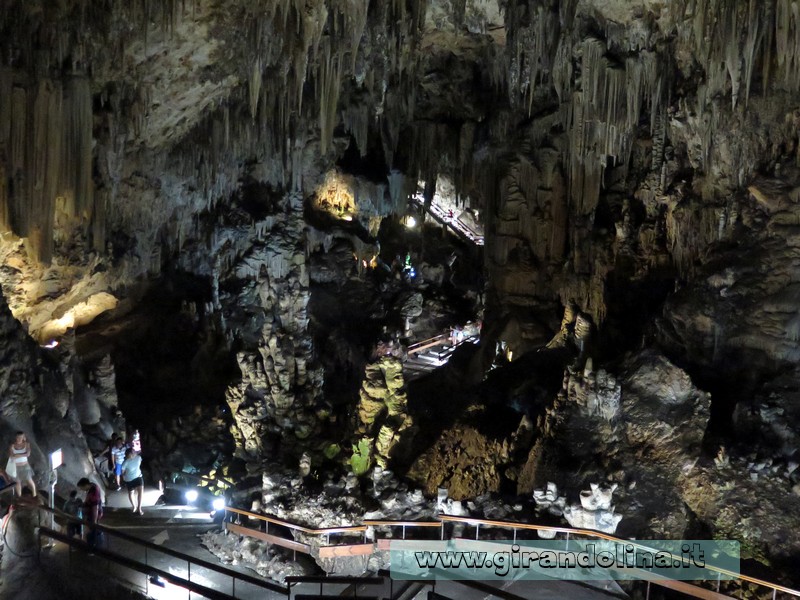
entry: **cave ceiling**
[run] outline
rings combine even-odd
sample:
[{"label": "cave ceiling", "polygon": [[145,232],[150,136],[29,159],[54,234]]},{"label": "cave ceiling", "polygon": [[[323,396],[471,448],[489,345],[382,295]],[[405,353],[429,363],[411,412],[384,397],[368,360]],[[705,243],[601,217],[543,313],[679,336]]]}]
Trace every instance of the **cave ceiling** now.
[{"label": "cave ceiling", "polygon": [[211,278],[222,263],[222,229],[208,225],[209,215],[230,205],[245,180],[257,181],[280,193],[311,197],[350,146],[372,166],[371,217],[405,210],[404,200],[424,181],[447,178],[461,202],[489,214],[485,261],[500,311],[513,314],[528,341],[539,339],[535,315],[575,301],[599,324],[615,317],[613,305],[620,277],[646,285],[693,277],[711,246],[733,232],[732,214],[741,220],[737,203],[753,203],[747,189],[756,176],[782,177],[791,188],[798,123],[793,95],[800,86],[799,24],[787,0],[739,2],[723,0],[617,2],[612,0],[451,0],[310,0],[113,2],[7,0],[0,8],[0,28],[4,41],[0,79],[0,219],[3,225],[4,293],[15,315],[38,337],[77,310],[88,321],[95,310],[128,310],[139,285],[174,263]]}]

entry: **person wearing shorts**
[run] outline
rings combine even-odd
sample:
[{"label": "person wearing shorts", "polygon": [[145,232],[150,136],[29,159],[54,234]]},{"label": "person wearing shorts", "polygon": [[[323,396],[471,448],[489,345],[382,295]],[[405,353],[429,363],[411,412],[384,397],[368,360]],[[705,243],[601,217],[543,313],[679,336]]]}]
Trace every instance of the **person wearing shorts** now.
[{"label": "person wearing shorts", "polygon": [[[136,514],[143,515],[142,505],[143,495],[143,478],[141,469],[142,459],[140,455],[128,448],[125,455],[125,459],[122,464],[121,473],[122,478],[128,491],[128,495],[132,510]],[[136,495],[136,500],[133,499]]]},{"label": "person wearing shorts", "polygon": [[26,482],[33,496],[36,497],[37,493],[36,486],[34,480],[34,473],[29,463],[29,459],[31,452],[31,447],[24,432],[18,431],[15,435],[15,439],[9,448],[9,458],[16,470],[16,496],[22,497],[22,483]]},{"label": "person wearing shorts", "polygon": [[121,489],[120,478],[122,471],[122,466],[126,456],[126,447],[122,438],[123,437],[117,437],[114,442],[111,449],[111,459],[116,481],[116,488],[117,490]]}]

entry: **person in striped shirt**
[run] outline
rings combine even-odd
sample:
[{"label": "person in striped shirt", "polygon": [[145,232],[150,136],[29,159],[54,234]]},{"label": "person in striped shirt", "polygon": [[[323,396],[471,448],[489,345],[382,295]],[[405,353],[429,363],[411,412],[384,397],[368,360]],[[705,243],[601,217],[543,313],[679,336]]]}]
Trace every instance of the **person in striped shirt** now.
[{"label": "person in striped shirt", "polygon": [[122,465],[125,460],[125,456],[127,448],[122,438],[117,436],[111,449],[111,455],[112,467],[115,475],[116,485],[116,490],[121,490],[121,483],[120,479],[122,472]]}]

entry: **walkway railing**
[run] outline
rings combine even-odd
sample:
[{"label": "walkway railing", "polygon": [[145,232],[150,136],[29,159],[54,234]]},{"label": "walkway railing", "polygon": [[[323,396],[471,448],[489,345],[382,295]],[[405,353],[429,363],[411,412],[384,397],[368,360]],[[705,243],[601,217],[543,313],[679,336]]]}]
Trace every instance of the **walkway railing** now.
[{"label": "walkway railing", "polygon": [[[83,540],[65,535],[47,527],[39,526],[39,537],[46,537],[67,544],[70,548],[92,553],[131,570],[146,575],[145,588],[149,586],[150,577],[154,575],[174,585],[212,599],[228,599],[236,597],[237,581],[251,585],[263,590],[289,596],[289,588],[268,580],[234,571],[216,563],[206,561],[103,525],[90,525],[85,521],[57,510],[40,505],[37,509],[52,514],[62,520],[94,528],[106,537],[105,542],[98,547],[89,547]],[[230,579],[230,594],[209,588],[192,581],[192,570],[194,566],[195,575],[200,570],[207,570]],[[154,560],[159,554],[170,558],[169,565],[186,564],[186,578],[157,567]],[[141,551],[140,558],[132,558],[131,553],[131,546]],[[115,546],[125,550],[124,554],[114,551]]]},{"label": "walkway railing", "polygon": [[441,334],[431,338],[417,342],[408,346],[407,353],[412,354],[420,352],[432,347],[447,344],[451,338],[446,334]]},{"label": "walkway railing", "polygon": [[149,595],[149,586],[154,577],[158,581],[163,581],[192,593],[214,600],[229,600],[235,597],[235,580],[232,581],[232,588],[231,595],[221,592],[183,578],[170,572],[117,553],[101,548],[91,547],[81,540],[64,534],[42,526],[38,531],[41,547],[41,538],[45,537],[60,542],[69,546],[71,550],[74,548],[94,555],[133,571],[144,575],[144,583],[142,587]]},{"label": "walkway railing", "polygon": [[458,235],[464,239],[478,246],[483,246],[485,241],[483,232],[473,229],[470,225],[459,218],[448,214],[433,201],[430,206],[425,206],[425,200],[419,193],[411,197],[411,202],[417,206],[424,210],[442,225],[451,229]]},{"label": "walkway railing", "polygon": [[[541,531],[550,534],[560,533],[565,535],[567,540],[576,536],[586,537],[633,545],[639,548],[653,550],[640,541],[628,540],[592,530],[484,519],[444,514],[438,516],[436,521],[363,520],[363,525],[358,526],[327,528],[311,528],[302,526],[280,519],[231,508],[229,511],[236,514],[266,521],[275,525],[322,537],[326,544],[330,544],[330,535],[338,533],[364,532],[366,541],[366,528],[400,530],[400,539],[414,539],[415,535],[408,533],[413,530],[440,528],[439,539],[446,539],[446,524],[451,523],[475,527],[475,540],[480,539],[481,529],[498,528],[510,530],[512,539],[516,542],[519,531]],[[740,585],[747,583],[771,590],[773,599],[777,598],[778,591],[800,599],[800,590],[767,581],[713,566],[707,564],[706,569],[731,577]],[[650,583],[669,588],[697,598],[724,598],[731,597],[720,593],[721,581],[716,581],[716,591],[687,582],[670,580],[652,580],[647,582],[649,588]],[[377,544],[398,537],[379,539],[375,536]],[[335,545],[345,547],[346,542]]]},{"label": "walkway railing", "polygon": [[[279,518],[230,507],[225,508],[225,528],[238,534],[263,539],[268,536],[267,541],[299,551],[309,552],[309,546],[280,536],[279,527],[319,538],[319,550],[340,548],[341,552],[331,552],[330,556],[354,554],[349,549],[356,547],[364,548],[375,545],[367,540],[368,529],[378,530],[385,529],[396,531],[400,529],[401,539],[408,539],[408,532],[438,528],[440,539],[446,539],[446,524],[451,523],[474,527],[476,540],[480,539],[481,529],[496,528],[511,530],[512,540],[517,540],[518,533],[522,531],[546,532],[550,535],[560,533],[565,535],[567,540],[572,536],[587,537],[632,545],[649,551],[646,542],[628,540],[593,530],[485,519],[445,514],[438,515],[436,521],[364,520],[362,525],[315,528],[298,524]],[[145,552],[144,567],[149,568],[147,551],[158,552],[179,560],[234,578],[233,589],[237,579],[274,592],[287,593],[287,588],[265,580],[234,572],[217,564],[204,561],[105,526],[95,526],[104,533],[142,548]],[[707,569],[733,578],[741,585],[745,583],[771,590],[773,599],[777,598],[777,592],[800,598],[800,590],[706,564]],[[731,597],[719,593],[721,583],[718,579],[715,591],[686,582],[669,580],[652,580],[647,582],[662,586],[699,598],[720,598]],[[37,508],[74,522],[86,523],[60,511],[43,507]],[[241,517],[264,524],[264,531],[243,525]],[[50,534],[67,537],[42,526],[39,534],[65,541]],[[358,544],[345,538],[357,534]],[[398,537],[379,539],[374,535],[378,544]],[[336,539],[339,543],[331,544],[331,536],[342,535]],[[188,580],[191,584],[190,566],[187,566]],[[229,522],[229,518],[236,518],[236,524]],[[269,533],[269,526],[273,525],[273,533]],[[296,547],[304,546],[305,550]]]}]

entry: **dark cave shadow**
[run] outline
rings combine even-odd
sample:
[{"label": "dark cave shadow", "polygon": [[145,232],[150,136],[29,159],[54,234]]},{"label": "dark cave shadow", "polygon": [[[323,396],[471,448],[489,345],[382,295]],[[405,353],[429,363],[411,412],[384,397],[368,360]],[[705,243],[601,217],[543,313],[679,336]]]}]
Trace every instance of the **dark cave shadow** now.
[{"label": "dark cave shadow", "polygon": [[[420,457],[432,448],[443,434],[463,419],[488,438],[498,440],[510,436],[516,429],[524,414],[529,416],[534,423],[549,405],[562,384],[564,368],[575,357],[570,349],[543,349],[527,353],[516,360],[494,369],[475,385],[475,368],[481,352],[487,349],[469,344],[459,348],[445,366],[408,384],[409,411],[420,427],[413,444],[414,452],[403,466],[403,473]],[[476,421],[465,414],[468,408],[478,405],[483,409]]]}]

